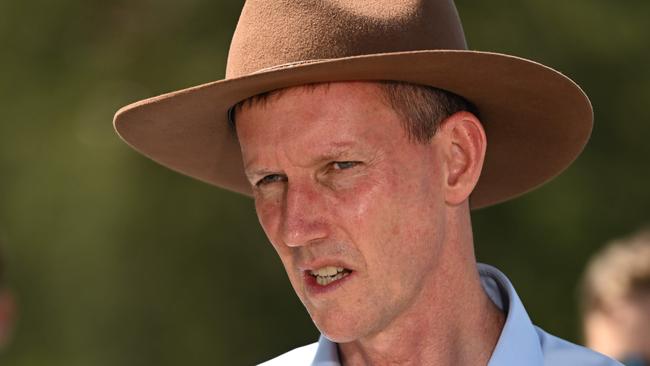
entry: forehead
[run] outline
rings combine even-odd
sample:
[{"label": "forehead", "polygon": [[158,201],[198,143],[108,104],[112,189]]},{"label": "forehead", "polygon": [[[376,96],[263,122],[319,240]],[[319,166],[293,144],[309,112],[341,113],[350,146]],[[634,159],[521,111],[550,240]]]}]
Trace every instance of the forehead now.
[{"label": "forehead", "polygon": [[[241,119],[242,112],[253,110],[265,110],[270,103],[274,107],[278,105],[291,104],[298,108],[301,107],[300,103],[304,104],[316,99],[321,103],[335,103],[339,104],[349,98],[352,98],[357,106],[361,106],[359,102],[364,102],[373,101],[377,103],[387,103],[386,95],[380,86],[380,83],[370,81],[364,82],[360,81],[358,82],[334,82],[314,83],[279,89],[253,96],[237,104],[234,108],[237,115],[237,121]],[[241,124],[239,121],[237,125]]]},{"label": "forehead", "polygon": [[298,144],[302,141],[309,146],[297,146],[304,150],[319,144],[333,143],[337,140],[365,140],[370,139],[378,143],[387,142],[403,134],[398,116],[388,104],[382,90],[378,84],[367,82],[343,82],[337,83],[321,84],[289,88],[243,103],[237,112],[237,132],[244,155],[252,149],[257,150],[263,147],[276,147],[291,141]]}]

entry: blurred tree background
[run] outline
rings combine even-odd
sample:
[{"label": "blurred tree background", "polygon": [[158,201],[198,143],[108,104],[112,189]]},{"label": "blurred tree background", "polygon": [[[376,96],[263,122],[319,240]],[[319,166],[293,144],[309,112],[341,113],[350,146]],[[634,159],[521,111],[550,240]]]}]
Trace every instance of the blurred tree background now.
[{"label": "blurred tree background", "polygon": [[[160,1],[0,0],[0,245],[7,255],[8,282],[19,302],[19,317],[13,343],[0,357],[1,365],[24,366],[59,365],[250,365],[316,339],[317,332],[290,287],[280,263],[258,225],[251,201],[168,171],[134,152],[117,138],[110,123],[117,108],[136,100],[224,77],[226,53],[243,1]],[[634,0],[619,2],[599,0],[560,2],[533,0],[477,2],[458,0],[470,48],[515,54],[550,65],[574,78],[591,97],[595,110],[595,131],[584,153],[567,172],[542,188],[519,199],[474,213],[478,259],[498,266],[513,280],[534,321],[550,332],[580,342],[574,287],[588,256],[608,239],[628,233],[647,222],[650,197],[650,118],[647,106],[650,90],[648,1]]]}]

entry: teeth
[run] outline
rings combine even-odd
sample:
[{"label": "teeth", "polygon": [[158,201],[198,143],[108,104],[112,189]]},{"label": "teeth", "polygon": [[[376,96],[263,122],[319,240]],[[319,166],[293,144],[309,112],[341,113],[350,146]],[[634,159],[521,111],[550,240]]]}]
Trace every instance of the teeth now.
[{"label": "teeth", "polygon": [[344,268],[340,267],[326,266],[328,267],[325,267],[314,270],[311,271],[311,274],[315,276],[333,276],[340,272],[344,272]]},{"label": "teeth", "polygon": [[327,277],[316,276],[316,280],[318,284],[323,286],[327,285],[344,277],[348,275],[348,273],[346,272],[341,272],[333,276],[325,276]]},{"label": "teeth", "polygon": [[325,286],[346,276],[350,273],[342,267],[338,267],[328,266],[319,269],[310,271],[311,275],[315,276],[316,280],[319,285]]}]

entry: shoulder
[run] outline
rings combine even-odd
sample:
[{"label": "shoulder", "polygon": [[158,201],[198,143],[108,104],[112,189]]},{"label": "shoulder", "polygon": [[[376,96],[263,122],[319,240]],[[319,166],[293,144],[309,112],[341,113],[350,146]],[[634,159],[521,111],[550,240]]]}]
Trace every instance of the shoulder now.
[{"label": "shoulder", "polygon": [[544,365],[553,366],[571,365],[590,366],[623,366],[620,363],[606,356],[584,347],[572,343],[547,333],[540,328],[536,327],[544,357]]},{"label": "shoulder", "polygon": [[265,362],[257,366],[279,366],[294,365],[298,366],[302,365],[309,366],[313,361],[318,347],[318,343],[312,343],[312,344],[297,348]]}]

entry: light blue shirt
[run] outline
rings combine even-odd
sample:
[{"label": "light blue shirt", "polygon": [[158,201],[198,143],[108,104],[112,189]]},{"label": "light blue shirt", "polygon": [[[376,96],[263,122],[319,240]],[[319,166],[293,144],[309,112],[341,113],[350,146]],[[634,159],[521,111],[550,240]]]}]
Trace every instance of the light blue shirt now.
[{"label": "light blue shirt", "polygon": [[[605,356],[583,347],[576,345],[552,335],[533,325],[510,281],[504,274],[494,267],[478,263],[478,269],[483,287],[490,298],[497,306],[507,314],[506,322],[487,366],[622,366],[621,364]],[[317,343],[295,349],[278,357],[264,363],[259,366],[280,366],[307,365],[316,366],[341,366],[336,344],[321,336]]]}]

